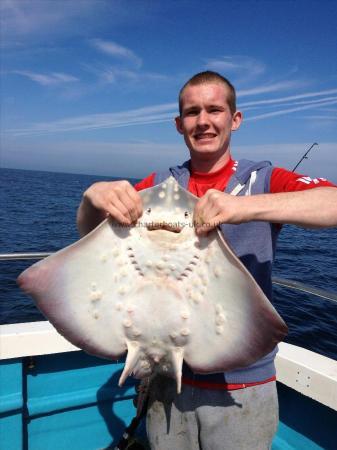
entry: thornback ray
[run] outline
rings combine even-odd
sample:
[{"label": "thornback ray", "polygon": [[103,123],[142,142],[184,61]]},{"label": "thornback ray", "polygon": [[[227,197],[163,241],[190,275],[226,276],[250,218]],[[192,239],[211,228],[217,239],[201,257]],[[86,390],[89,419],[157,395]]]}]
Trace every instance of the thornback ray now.
[{"label": "thornback ray", "polygon": [[126,365],[120,380],[121,385],[130,373],[139,378],[148,377],[160,372],[177,380],[177,390],[180,391],[183,359],[195,373],[215,373],[248,366],[271,351],[287,332],[287,327],[251,275],[231,250],[218,229],[200,237],[196,236],[193,224],[193,212],[197,198],[178,185],[174,178],[170,177],[161,184],[140,192],[143,201],[144,213],[135,226],[127,227],[118,224],[111,219],[107,219],[85,237],[28,268],[18,278],[19,286],[33,298],[44,315],[66,339],[91,354],[114,360],[120,359],[128,350]]}]

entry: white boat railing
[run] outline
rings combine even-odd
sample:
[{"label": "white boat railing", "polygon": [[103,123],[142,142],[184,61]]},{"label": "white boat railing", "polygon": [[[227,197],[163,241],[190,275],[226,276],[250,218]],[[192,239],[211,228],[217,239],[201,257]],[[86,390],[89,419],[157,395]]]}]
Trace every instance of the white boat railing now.
[{"label": "white boat railing", "polygon": [[0,261],[21,260],[38,260],[43,259],[51,255],[54,252],[30,252],[28,253],[4,253],[0,254]]}]

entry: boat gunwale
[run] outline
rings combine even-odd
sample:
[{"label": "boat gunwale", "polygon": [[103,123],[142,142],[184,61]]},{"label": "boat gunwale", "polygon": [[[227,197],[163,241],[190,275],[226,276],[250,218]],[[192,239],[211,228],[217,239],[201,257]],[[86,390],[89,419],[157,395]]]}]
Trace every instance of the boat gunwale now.
[{"label": "boat gunwale", "polygon": [[[337,361],[304,348],[287,343],[281,342],[275,362],[278,381],[295,390],[337,411]],[[0,325],[0,360],[7,360],[32,356],[54,354],[81,350],[73,345],[60,335],[49,321],[47,321]]]}]

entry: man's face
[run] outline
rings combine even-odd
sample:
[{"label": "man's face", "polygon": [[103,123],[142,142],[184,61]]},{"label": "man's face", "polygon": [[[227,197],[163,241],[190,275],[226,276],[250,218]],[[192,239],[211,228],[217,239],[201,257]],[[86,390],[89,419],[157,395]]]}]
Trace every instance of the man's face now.
[{"label": "man's face", "polygon": [[232,115],[227,101],[228,95],[228,88],[222,84],[212,83],[193,86],[187,86],[182,94],[182,111],[181,116],[176,118],[176,125],[178,132],[184,136],[185,142],[191,153],[191,157],[197,158],[201,160],[205,160],[212,159],[217,156],[221,157],[228,150],[231,136],[231,132],[239,128],[242,118],[242,114],[238,111]]}]

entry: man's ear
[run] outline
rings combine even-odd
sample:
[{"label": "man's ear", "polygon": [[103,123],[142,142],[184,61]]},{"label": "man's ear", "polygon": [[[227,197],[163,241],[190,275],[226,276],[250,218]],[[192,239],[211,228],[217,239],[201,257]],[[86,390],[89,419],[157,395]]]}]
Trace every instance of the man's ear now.
[{"label": "man's ear", "polygon": [[176,128],[178,132],[178,133],[183,134],[184,134],[182,124],[182,120],[180,116],[177,116],[175,119]]},{"label": "man's ear", "polygon": [[236,111],[233,116],[232,120],[232,124],[231,131],[237,131],[240,126],[243,120],[243,115],[241,111]]}]

